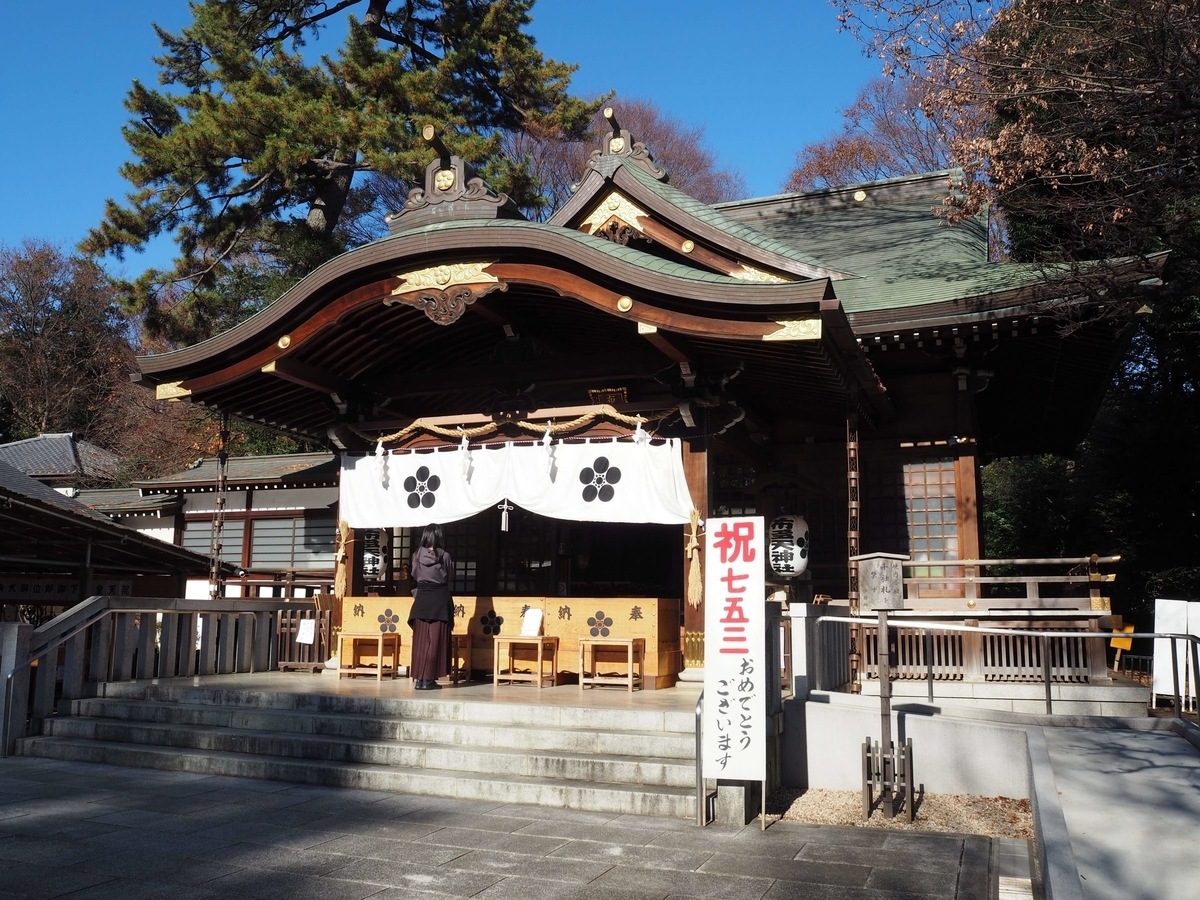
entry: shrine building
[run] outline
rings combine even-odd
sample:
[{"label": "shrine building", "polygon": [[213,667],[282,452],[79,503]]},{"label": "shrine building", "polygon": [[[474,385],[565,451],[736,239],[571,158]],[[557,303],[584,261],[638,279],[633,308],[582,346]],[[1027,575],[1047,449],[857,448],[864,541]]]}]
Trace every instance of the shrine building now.
[{"label": "shrine building", "polygon": [[[246,323],[192,347],[139,359],[140,381],[164,399],[190,402],[325,445],[340,468],[338,510],[266,515],[260,540],[279,542],[287,519],[292,572],[305,539],[321,563],[304,571],[331,580],[335,521],[345,523],[346,584],[340,624],[384,615],[406,619],[409,557],[424,523],[443,523],[455,567],[456,631],[473,636],[472,668],[492,667],[492,636],[512,633],[525,609],[541,609],[546,633],[561,637],[559,671],[573,670],[572,641],[599,628],[647,639],[645,687],[670,687],[684,670],[704,668],[702,553],[704,520],[722,515],[803,516],[809,528],[804,576],[767,575],[787,599],[857,601],[856,555],[870,551],[903,554],[922,578],[981,555],[979,466],[997,456],[1070,451],[1085,436],[1124,346],[1121,325],[1099,316],[1066,330],[1052,312],[1080,291],[1033,265],[989,261],[986,213],[953,226],[935,214],[956,191],[961,173],[945,171],[838,188],[707,205],[676,189],[646,149],[613,121],[569,202],[545,222],[531,222],[434,138],[424,184],[389,221],[389,235],[330,260]],[[920,607],[966,616],[979,611],[962,590],[922,590]],[[223,551],[234,566],[271,556],[248,525]],[[1155,274],[1132,262],[1116,271],[1117,282],[1131,294]],[[182,525],[199,550],[207,533],[205,501]],[[257,489],[288,490],[284,473],[263,473]],[[212,463],[209,484],[229,486]],[[292,489],[329,488],[310,479]],[[306,516],[321,527],[298,532]]]}]

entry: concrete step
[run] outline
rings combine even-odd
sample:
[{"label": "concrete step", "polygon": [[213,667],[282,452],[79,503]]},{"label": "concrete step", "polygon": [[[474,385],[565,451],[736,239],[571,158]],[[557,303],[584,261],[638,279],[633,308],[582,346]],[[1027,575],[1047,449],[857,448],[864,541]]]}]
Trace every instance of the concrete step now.
[{"label": "concrete step", "polygon": [[436,718],[426,719],[353,714],[338,712],[300,712],[284,709],[130,699],[95,698],[71,702],[70,714],[74,716],[178,726],[207,726],[285,734],[334,736],[349,740],[381,740],[421,742],[476,748],[500,748],[613,756],[652,756],[695,763],[694,735],[675,732],[617,731],[606,728],[563,727],[553,728],[445,719],[435,705],[425,704],[412,712],[433,712]]},{"label": "concrete step", "polygon": [[415,741],[347,739],[340,736],[292,733],[193,723],[165,723],[81,716],[46,719],[43,733],[50,737],[265,756],[485,774],[550,778],[610,784],[652,785],[688,788],[694,781],[694,760],[570,753],[550,753],[532,749],[501,748]]},{"label": "concrete step", "polygon": [[459,773],[408,767],[307,759],[297,759],[213,750],[184,750],[167,747],[50,736],[25,738],[18,742],[21,755],[72,761],[191,772],[198,774],[234,776],[385,791],[597,811],[683,818],[695,815],[693,791],[684,788],[652,785],[591,784],[528,776]]},{"label": "concrete step", "polygon": [[113,699],[131,699],[237,708],[270,709],[322,714],[345,714],[375,717],[451,721],[493,725],[600,729],[618,732],[663,732],[689,736],[694,734],[694,716],[693,712],[595,707],[582,702],[579,706],[455,699],[451,697],[371,697],[273,691],[206,688],[171,683],[123,682],[104,685],[104,696]]}]

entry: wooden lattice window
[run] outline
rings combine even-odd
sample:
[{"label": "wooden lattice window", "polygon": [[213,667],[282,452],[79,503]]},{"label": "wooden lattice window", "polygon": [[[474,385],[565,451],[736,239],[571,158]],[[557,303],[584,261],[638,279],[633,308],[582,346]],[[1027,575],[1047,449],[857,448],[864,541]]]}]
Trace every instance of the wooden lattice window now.
[{"label": "wooden lattice window", "polygon": [[711,483],[712,509],[711,514],[715,516],[728,516],[757,515],[757,496],[751,490],[756,481],[757,476],[754,467],[728,457],[715,457],[710,473]]},{"label": "wooden lattice window", "polygon": [[[913,563],[940,563],[961,559],[960,488],[956,481],[956,464],[953,458],[917,459],[885,458],[872,461],[864,465],[863,482],[864,491],[862,551],[899,553],[910,556]],[[914,577],[956,577],[961,574],[961,568],[939,565],[913,565],[909,572]],[[961,588],[949,589],[943,582],[920,585],[921,596],[961,596]]]}]

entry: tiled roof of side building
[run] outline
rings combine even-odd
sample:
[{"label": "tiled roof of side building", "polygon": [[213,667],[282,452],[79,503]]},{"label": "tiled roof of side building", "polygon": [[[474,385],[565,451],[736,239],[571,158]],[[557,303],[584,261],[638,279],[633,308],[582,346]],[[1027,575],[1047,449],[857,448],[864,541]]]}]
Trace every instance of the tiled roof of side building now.
[{"label": "tiled roof of side building", "polygon": [[28,500],[95,522],[102,522],[110,525],[114,524],[111,519],[29,476],[7,462],[0,461],[0,492],[21,500]]},{"label": "tiled roof of side building", "polygon": [[120,461],[116,455],[94,444],[77,438],[74,433],[50,433],[31,438],[0,445],[0,459],[30,476],[110,480],[116,477]]},{"label": "tiled roof of side building", "polygon": [[176,494],[159,494],[143,497],[138,488],[108,488],[106,489],[84,489],[77,492],[75,499],[92,509],[112,516],[153,515],[180,507],[183,498]]},{"label": "tiled roof of side building", "polygon": [[[288,484],[336,483],[339,470],[338,460],[333,454],[320,452],[257,456],[229,457],[226,477],[230,483],[239,485],[275,483]],[[216,483],[218,475],[218,461],[214,458],[203,458],[184,471],[154,479],[134,482],[135,486],[144,491],[180,490],[192,486],[211,485]]]}]

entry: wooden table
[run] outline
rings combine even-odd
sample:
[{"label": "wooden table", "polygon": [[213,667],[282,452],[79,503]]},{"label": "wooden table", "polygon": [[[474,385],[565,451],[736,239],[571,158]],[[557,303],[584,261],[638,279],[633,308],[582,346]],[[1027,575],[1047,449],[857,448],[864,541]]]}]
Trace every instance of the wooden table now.
[{"label": "wooden table", "polygon": [[[493,661],[494,685],[499,685],[502,678],[510,683],[525,682],[534,683],[540,691],[545,676],[544,663],[548,661],[550,665],[550,683],[553,687],[557,682],[557,659],[559,640],[558,636],[518,636],[494,636],[494,652]],[[536,671],[527,674],[515,672],[513,668],[513,645],[519,646],[531,646],[536,648]],[[508,674],[501,675],[501,647],[508,649]],[[546,650],[550,651],[547,657]]]},{"label": "wooden table", "polygon": [[[596,685],[613,684],[626,686],[629,692],[633,692],[635,683],[640,690],[643,682],[645,649],[645,639],[636,637],[621,638],[617,637],[593,638],[589,637],[579,639],[579,684],[581,691],[588,685]],[[625,675],[601,675],[597,673],[596,650],[609,648],[624,648],[626,652],[627,668]],[[591,668],[586,666],[588,648],[591,650]],[[637,664],[636,676],[634,668],[635,660]]]},{"label": "wooden table", "polygon": [[451,634],[451,646],[450,675],[452,684],[456,685],[461,681],[470,681],[472,666],[472,641],[469,633]]},{"label": "wooden table", "polygon": [[[394,678],[397,674],[401,641],[399,633],[391,632],[352,632],[342,631],[339,640],[339,661],[338,676],[372,674],[382,681],[385,670]],[[373,650],[378,664],[374,667],[363,665],[361,661],[362,655],[369,653]],[[349,641],[350,656],[346,657],[347,641]],[[390,664],[385,665],[385,660],[390,652]]]}]

